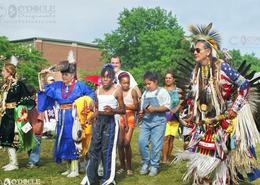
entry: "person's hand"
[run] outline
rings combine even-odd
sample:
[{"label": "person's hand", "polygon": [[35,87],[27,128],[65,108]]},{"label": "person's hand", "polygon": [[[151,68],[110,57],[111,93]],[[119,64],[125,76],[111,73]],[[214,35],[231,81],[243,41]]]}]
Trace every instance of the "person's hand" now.
[{"label": "person's hand", "polygon": [[44,69],[40,71],[40,74],[49,73],[50,73],[50,70],[48,69]]},{"label": "person's hand", "polygon": [[230,119],[234,119],[237,115],[237,113],[231,109],[229,109],[228,112],[228,118]]},{"label": "person's hand", "polygon": [[108,106],[104,106],[104,112],[109,113],[113,113],[113,110],[110,106],[106,105]]},{"label": "person's hand", "polygon": [[95,108],[95,104],[92,100],[92,103],[91,101],[88,107],[90,111],[94,112]]},{"label": "person's hand", "polygon": [[144,115],[144,111],[142,109],[141,112],[140,110],[138,114],[140,119],[143,119]]},{"label": "person's hand", "polygon": [[175,114],[178,110],[176,106],[175,108],[173,108],[170,112],[173,114]]},{"label": "person's hand", "polygon": [[146,112],[151,113],[156,112],[156,108],[150,105],[151,106],[148,106],[145,110]]},{"label": "person's hand", "polygon": [[180,104],[181,105],[184,101],[184,99],[180,99],[179,105]]},{"label": "person's hand", "polygon": [[187,124],[187,127],[193,127],[192,120],[193,120],[193,116],[191,115],[189,115],[185,118],[183,118],[183,122],[184,120]]},{"label": "person's hand", "polygon": [[86,120],[86,124],[88,124],[92,125],[96,122],[97,112],[94,112],[89,119]]}]

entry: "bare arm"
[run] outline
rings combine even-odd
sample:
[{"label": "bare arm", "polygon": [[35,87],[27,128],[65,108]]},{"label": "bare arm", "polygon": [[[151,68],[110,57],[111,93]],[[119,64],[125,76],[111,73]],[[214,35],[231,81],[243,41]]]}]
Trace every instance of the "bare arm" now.
[{"label": "bare arm", "polygon": [[144,110],[151,113],[154,112],[165,112],[169,110],[167,107],[163,106],[157,107],[150,106],[146,109]]},{"label": "bare arm", "polygon": [[116,92],[115,97],[117,98],[118,102],[118,107],[112,111],[116,114],[125,114],[125,107],[123,99],[123,92],[121,88],[118,88]]},{"label": "bare arm", "polygon": [[139,99],[138,101],[138,95],[135,89],[132,89],[131,95],[132,95],[133,100],[133,104],[127,105],[125,105],[127,110],[137,111],[139,106],[139,101],[138,103]]},{"label": "bare arm", "polygon": [[87,119],[87,123],[93,124],[94,123],[96,118],[98,115],[98,104],[97,91],[95,91],[95,96],[96,100],[94,104],[95,105],[90,105],[93,106],[92,109],[93,113],[91,117],[90,117],[88,121]]},{"label": "bare arm", "polygon": [[137,93],[138,99],[139,101],[139,99],[142,95],[141,91],[138,86],[137,84],[134,88],[134,89]]}]

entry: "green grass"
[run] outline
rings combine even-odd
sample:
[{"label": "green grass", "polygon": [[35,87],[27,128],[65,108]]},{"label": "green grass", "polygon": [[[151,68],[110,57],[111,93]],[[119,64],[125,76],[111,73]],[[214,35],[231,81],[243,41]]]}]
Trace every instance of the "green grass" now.
[{"label": "green grass", "polygon": [[[7,178],[12,179],[32,179],[40,181],[40,185],[79,185],[85,174],[81,174],[79,177],[73,178],[67,178],[60,175],[67,168],[65,163],[58,165],[53,161],[52,154],[53,145],[54,141],[45,139],[42,143],[41,164],[39,168],[29,169],[25,167],[28,159],[26,153],[19,153],[18,157],[20,169],[15,171],[9,172],[5,172],[0,168],[0,185],[3,180]],[[186,169],[185,161],[178,165],[162,166],[161,170],[158,176],[154,177],[145,176],[141,176],[138,172],[140,168],[140,157],[138,149],[138,143],[139,127],[135,131],[132,141],[133,156],[133,160],[134,176],[128,177],[124,175],[116,176],[116,180],[117,184],[122,185],[143,185],[147,184],[152,185],[186,185],[191,183],[182,183],[182,176]],[[8,161],[7,152],[0,149],[0,166],[5,165]],[[177,139],[174,144],[175,144],[175,149],[181,149],[183,142]],[[260,159],[260,144],[257,151],[258,157]],[[255,185],[260,184],[260,179],[251,184]],[[250,183],[241,183],[245,185]]]}]

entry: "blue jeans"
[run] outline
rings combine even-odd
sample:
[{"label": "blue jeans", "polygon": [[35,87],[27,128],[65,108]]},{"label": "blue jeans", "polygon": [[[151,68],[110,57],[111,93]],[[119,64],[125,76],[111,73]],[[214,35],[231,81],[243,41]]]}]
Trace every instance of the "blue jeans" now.
[{"label": "blue jeans", "polygon": [[31,163],[35,165],[39,163],[40,159],[40,153],[41,147],[40,149],[41,141],[41,136],[35,136],[36,140],[36,147],[32,150],[28,152],[29,159],[29,163]]},{"label": "blue jeans", "polygon": [[[163,142],[165,132],[166,124],[165,122],[148,122],[144,121],[141,127],[141,129],[139,137],[139,150],[141,155],[142,161],[143,164],[147,164],[149,166],[154,167],[158,169],[160,161]],[[152,150],[151,151],[151,155],[150,153],[149,144],[151,143]]]}]

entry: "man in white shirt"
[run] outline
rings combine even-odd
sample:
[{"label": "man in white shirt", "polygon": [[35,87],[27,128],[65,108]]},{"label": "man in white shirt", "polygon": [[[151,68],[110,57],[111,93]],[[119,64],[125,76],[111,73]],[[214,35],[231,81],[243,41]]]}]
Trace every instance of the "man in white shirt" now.
[{"label": "man in white shirt", "polygon": [[130,78],[130,88],[134,88],[137,91],[138,97],[141,97],[142,94],[135,79],[134,78],[129,72],[121,70],[121,62],[119,57],[117,56],[113,56],[110,61],[111,64],[113,65],[115,73],[116,73],[115,78],[116,78],[115,81],[116,84],[119,84],[119,82],[118,78],[119,74],[123,72],[127,72],[129,74]]}]

